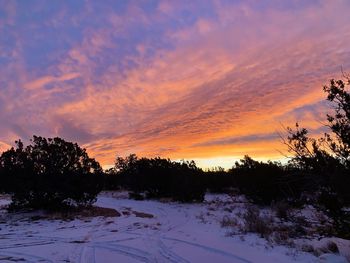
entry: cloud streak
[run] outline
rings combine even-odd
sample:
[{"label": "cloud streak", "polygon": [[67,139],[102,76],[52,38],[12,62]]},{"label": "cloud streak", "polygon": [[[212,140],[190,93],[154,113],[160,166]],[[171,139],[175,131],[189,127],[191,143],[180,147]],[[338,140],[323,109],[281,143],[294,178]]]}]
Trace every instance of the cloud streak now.
[{"label": "cloud streak", "polygon": [[[92,155],[104,164],[111,164],[116,154],[123,155],[130,153],[149,156],[160,155],[173,158],[235,158],[248,153],[255,157],[282,157],[279,152],[283,147],[275,135],[281,124],[290,125],[297,121],[314,130],[318,129],[324,119],[326,109],[321,88],[329,78],[340,76],[340,67],[349,68],[350,19],[347,14],[350,8],[348,1],[330,1],[267,1],[263,4],[259,1],[162,1],[151,4],[142,2],[108,3],[83,2],[74,4],[60,4],[54,11],[34,1],[31,6],[25,6],[21,1],[10,7],[4,7],[1,11],[7,14],[6,19],[0,22],[0,29],[9,37],[0,40],[0,47],[5,47],[0,55],[0,82],[4,90],[0,95],[0,121],[5,124],[0,127],[0,141],[7,145],[17,137],[25,137],[32,133],[47,136],[60,136],[82,143]],[[33,15],[23,21],[25,8]],[[34,14],[41,14],[41,18],[35,19]]]}]

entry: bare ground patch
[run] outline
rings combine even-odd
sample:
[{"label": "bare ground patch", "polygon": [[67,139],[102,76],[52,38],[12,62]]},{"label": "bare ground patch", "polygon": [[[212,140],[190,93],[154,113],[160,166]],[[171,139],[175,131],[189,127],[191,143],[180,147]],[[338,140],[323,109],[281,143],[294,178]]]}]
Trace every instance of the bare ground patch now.
[{"label": "bare ground patch", "polygon": [[154,218],[154,215],[147,213],[135,211],[132,211],[132,212],[136,217],[145,218]]},{"label": "bare ground patch", "polygon": [[93,207],[72,209],[65,211],[55,212],[49,213],[45,216],[50,219],[69,219],[80,218],[101,217],[119,217],[122,215],[118,211],[112,208],[107,208],[95,206],[91,206]]}]

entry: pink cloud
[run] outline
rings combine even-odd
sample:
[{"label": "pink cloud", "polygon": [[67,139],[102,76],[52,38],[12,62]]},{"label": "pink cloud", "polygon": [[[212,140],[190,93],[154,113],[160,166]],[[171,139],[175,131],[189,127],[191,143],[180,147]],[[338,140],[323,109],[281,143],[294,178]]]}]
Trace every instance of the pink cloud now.
[{"label": "pink cloud", "polygon": [[[109,25],[101,29],[88,28],[84,30],[82,40],[71,47],[42,76],[20,69],[22,79],[16,81],[16,87],[22,86],[26,89],[19,96],[33,123],[49,124],[43,133],[63,136],[79,140],[104,164],[111,164],[116,154],[124,155],[135,152],[141,155],[161,155],[176,158],[209,158],[217,156],[241,156],[247,153],[255,157],[280,155],[277,150],[283,147],[277,139],[267,137],[280,128],[280,122],[290,126],[302,116],[307,127],[317,130],[320,125],[315,116],[322,117],[324,108],[317,103],[324,98],[321,89],[329,77],[338,77],[340,66],[349,67],[349,6],[346,1],[325,1],[318,5],[299,9],[292,13],[282,10],[268,9],[259,12],[250,1],[242,4],[223,4],[219,1],[214,2],[216,18],[201,17],[189,25],[170,29],[166,33],[164,38],[172,44],[162,48],[153,48],[154,43],[148,39],[135,44],[123,63],[132,63],[132,67],[119,68],[117,58],[102,71],[98,71],[101,59],[115,56],[111,50],[118,51],[119,43],[113,42],[116,35],[128,38],[128,28],[138,23],[150,26],[163,20],[165,15],[172,18],[177,11],[176,2],[160,2],[158,7],[159,13],[149,15],[136,5],[127,6],[125,14],[108,14]],[[42,91],[47,84],[56,84],[54,90]],[[195,12],[195,7],[186,4],[186,9]],[[69,98],[60,102],[58,95]],[[68,82],[80,79],[78,84]],[[314,111],[305,109],[309,105]],[[294,110],[300,108],[304,114]],[[238,138],[232,141],[225,138]],[[330,13],[338,14],[335,18]],[[19,122],[25,123],[22,117]]]},{"label": "pink cloud", "polygon": [[50,83],[57,82],[63,82],[65,81],[74,79],[79,77],[80,76],[79,73],[68,73],[58,77],[52,76],[46,76],[42,77],[30,82],[25,85],[25,88],[31,90],[40,89],[44,87],[46,85]]}]

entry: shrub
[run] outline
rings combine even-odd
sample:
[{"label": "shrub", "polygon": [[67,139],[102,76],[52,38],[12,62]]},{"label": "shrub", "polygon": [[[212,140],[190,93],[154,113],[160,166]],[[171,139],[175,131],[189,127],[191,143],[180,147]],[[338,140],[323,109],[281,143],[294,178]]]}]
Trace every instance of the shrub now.
[{"label": "shrub", "polygon": [[280,163],[270,162],[265,163],[256,161],[246,155],[240,162],[236,162],[234,167],[228,172],[232,175],[235,187],[239,189],[241,193],[246,195],[249,198],[256,203],[267,205],[271,205],[271,202],[283,199],[291,198],[295,199],[299,197],[301,192],[300,183],[301,179],[297,180],[288,174],[291,172],[285,169]]},{"label": "shrub", "polygon": [[330,252],[335,253],[339,253],[339,249],[336,243],[332,241],[329,241],[327,244],[327,250]]},{"label": "shrub", "polygon": [[270,235],[272,231],[271,227],[272,219],[265,216],[261,216],[260,213],[259,209],[255,207],[248,207],[246,212],[243,216],[244,222],[244,227],[245,231],[250,232],[257,233],[262,237],[267,238],[269,234]]},{"label": "shrub", "polygon": [[145,199],[143,195],[141,193],[135,192],[129,192],[129,198],[131,199],[138,200],[140,201]]},{"label": "shrub", "polygon": [[338,196],[335,192],[333,192],[331,188],[327,187],[324,187],[320,189],[316,196],[317,198],[317,204],[323,208],[328,214],[332,216],[334,215],[338,215],[342,213],[342,204]]},{"label": "shrub", "polygon": [[238,220],[236,218],[227,216],[228,215],[225,215],[220,222],[221,227],[237,227],[238,223]]},{"label": "shrub", "polygon": [[201,179],[202,171],[198,168],[196,166],[194,162],[175,162],[157,157],[152,159],[144,158],[138,159],[135,155],[131,155],[126,158],[117,158],[116,164],[109,176],[111,176],[112,180],[118,180],[120,185],[129,190],[132,191],[132,195],[134,196],[144,193],[147,198],[171,198],[174,200],[183,202],[202,201],[204,200],[205,186]]},{"label": "shrub", "polygon": [[330,253],[337,254],[339,253],[339,249],[336,243],[332,241],[328,241],[326,244],[321,247],[320,246],[317,250],[318,254]]},{"label": "shrub", "polygon": [[279,201],[277,202],[276,202],[272,205],[274,210],[275,210],[276,214],[277,217],[282,219],[286,219],[290,216],[291,208],[289,204],[285,201]]},{"label": "shrub", "polygon": [[85,149],[80,148],[77,144],[65,141],[59,138],[48,139],[41,137],[34,136],[31,144],[25,147],[21,141],[16,141],[16,148],[13,148],[3,153],[0,158],[0,164],[6,183],[6,191],[12,194],[12,209],[24,208],[45,209],[58,209],[71,206],[87,206],[93,203],[102,186],[101,176],[102,170],[98,162],[88,156]]},{"label": "shrub", "polygon": [[233,187],[237,187],[235,183],[234,178],[231,173],[226,172],[223,168],[218,167],[210,170],[207,170],[202,176],[202,180],[206,187],[206,188],[209,192],[216,193],[227,193],[231,191]]}]

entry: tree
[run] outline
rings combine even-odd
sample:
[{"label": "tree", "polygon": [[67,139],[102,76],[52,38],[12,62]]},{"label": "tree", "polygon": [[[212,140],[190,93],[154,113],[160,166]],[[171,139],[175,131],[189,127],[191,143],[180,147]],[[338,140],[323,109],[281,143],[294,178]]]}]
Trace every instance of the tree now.
[{"label": "tree", "polygon": [[123,187],[131,191],[134,196],[139,196],[144,193],[147,198],[171,198],[178,201],[188,202],[195,201],[203,201],[205,190],[204,182],[201,181],[202,170],[195,165],[194,161],[188,162],[184,161],[180,162],[176,162],[166,159],[158,157],[149,159],[147,158],[139,158],[135,155],[131,155],[125,158],[118,157],[116,160],[115,167],[110,170],[107,176],[107,181],[111,182],[111,186],[115,188],[118,184]]},{"label": "tree", "polygon": [[326,115],[328,123],[325,125],[330,128],[330,133],[325,133],[322,138],[316,139],[309,137],[307,129],[299,127],[298,122],[296,125],[296,130],[287,127],[288,137],[284,142],[287,146],[289,152],[293,153],[291,163],[303,171],[303,173],[307,172],[313,174],[314,183],[322,193],[326,193],[327,198],[323,198],[324,200],[329,199],[334,196],[344,203],[350,204],[350,192],[349,194],[350,180],[349,172],[350,168],[350,94],[349,92],[350,80],[348,75],[344,80],[330,80],[329,85],[325,85],[323,89],[327,95],[327,99],[334,112]]},{"label": "tree", "polygon": [[317,140],[308,136],[308,130],[304,128],[300,128],[298,123],[296,123],[294,131],[291,127],[287,127],[287,134],[288,132],[287,140],[283,140],[284,144],[288,146],[288,151],[293,154],[293,157],[289,163],[296,167],[305,171],[323,171],[324,169],[328,169],[335,166],[339,163],[337,159],[332,156],[325,146],[325,139],[323,138]]},{"label": "tree", "polygon": [[244,194],[255,202],[265,204],[271,204],[272,201],[276,201],[282,199],[287,198],[282,187],[281,180],[284,176],[284,169],[280,163],[268,161],[267,163],[254,160],[250,157],[246,155],[229,170],[229,172],[234,178],[235,186],[239,189],[242,194]]},{"label": "tree", "polygon": [[12,194],[12,207],[16,208],[23,207],[35,208],[56,209],[69,206],[86,206],[93,203],[102,186],[101,176],[102,170],[98,162],[88,156],[86,150],[79,147],[77,143],[67,142],[60,138],[46,138],[34,135],[31,144],[25,147],[21,141],[16,141],[16,147],[9,150],[3,153],[0,158],[0,165],[6,184],[5,190]]},{"label": "tree", "polygon": [[326,140],[329,144],[330,148],[337,158],[348,168],[350,168],[350,94],[349,92],[350,80],[349,76],[344,76],[347,78],[344,80],[336,80],[332,79],[329,86],[324,86],[324,90],[327,94],[327,100],[332,103],[334,110],[334,114],[327,114],[328,126],[334,134],[333,138],[330,134],[326,134]]},{"label": "tree", "polygon": [[288,146],[288,151],[294,154],[292,161],[303,168],[310,169],[315,169],[319,168],[323,169],[327,166],[341,165],[348,169],[350,168],[350,95],[349,90],[350,81],[349,77],[345,76],[345,80],[330,80],[330,85],[325,85],[323,89],[326,94],[327,92],[327,101],[329,101],[334,112],[326,115],[328,123],[325,125],[330,128],[331,134],[325,133],[323,138],[315,139],[308,136],[308,130],[304,128],[299,128],[298,122],[296,125],[296,131],[287,126],[288,138],[283,142]]}]

